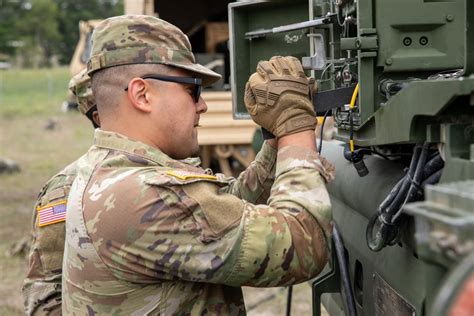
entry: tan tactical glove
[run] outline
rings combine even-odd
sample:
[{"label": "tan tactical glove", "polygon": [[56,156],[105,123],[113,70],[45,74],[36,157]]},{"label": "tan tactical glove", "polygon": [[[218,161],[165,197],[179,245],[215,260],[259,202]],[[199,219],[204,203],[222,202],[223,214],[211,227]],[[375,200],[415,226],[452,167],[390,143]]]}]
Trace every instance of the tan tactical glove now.
[{"label": "tan tactical glove", "polygon": [[307,130],[315,130],[316,122],[315,114],[313,105],[309,99],[309,89],[308,80],[305,75],[301,64],[298,59],[291,57],[285,57],[277,56],[271,58],[270,61],[260,61],[257,66],[257,72],[251,75],[246,85],[244,100],[245,105],[253,120],[259,125],[278,137]]}]

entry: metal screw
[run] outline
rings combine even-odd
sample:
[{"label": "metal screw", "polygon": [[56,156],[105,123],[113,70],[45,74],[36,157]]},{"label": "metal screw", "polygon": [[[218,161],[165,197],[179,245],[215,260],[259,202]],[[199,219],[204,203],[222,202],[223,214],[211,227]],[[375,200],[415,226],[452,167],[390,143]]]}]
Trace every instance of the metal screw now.
[{"label": "metal screw", "polygon": [[452,22],[454,19],[454,15],[450,14],[448,14],[447,16],[446,14],[446,19],[448,22]]},{"label": "metal screw", "polygon": [[385,62],[387,66],[388,65],[391,65],[393,62],[392,58],[387,58]]}]

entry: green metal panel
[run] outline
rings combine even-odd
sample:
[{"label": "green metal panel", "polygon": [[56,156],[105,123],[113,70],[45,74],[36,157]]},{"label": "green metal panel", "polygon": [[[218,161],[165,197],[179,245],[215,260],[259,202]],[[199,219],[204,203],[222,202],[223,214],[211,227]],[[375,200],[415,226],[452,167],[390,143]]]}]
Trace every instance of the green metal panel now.
[{"label": "green metal panel", "polygon": [[473,125],[472,121],[466,124],[446,124],[441,126],[441,135],[443,140],[446,140],[445,147],[446,163],[442,177],[440,181],[444,183],[449,182],[463,180],[474,179],[474,169],[473,148],[472,144],[474,144]]},{"label": "green metal panel", "polygon": [[417,223],[417,232],[416,236],[417,246],[417,251],[423,259],[438,263],[447,267],[462,260],[464,256],[470,253],[474,250],[474,217],[473,209],[474,205],[474,181],[470,180],[429,186],[426,190],[426,201],[409,204],[404,208],[409,214],[413,215]]},{"label": "green metal panel", "polygon": [[454,1],[440,1],[436,2],[420,0],[378,0],[376,6],[376,28],[379,35],[379,48],[377,60],[377,66],[383,68],[385,72],[400,71],[418,71],[451,69],[463,67],[464,61],[464,1],[460,0]]},{"label": "green metal panel", "polygon": [[466,79],[464,80],[454,80],[432,81],[428,80],[416,81],[412,83],[395,96],[375,113],[376,139],[362,143],[361,145],[373,145],[410,142],[420,142],[427,138],[426,131],[426,127],[430,122],[439,121],[445,116],[449,116],[452,109],[453,112],[457,108],[466,113],[474,114],[472,107],[468,104],[459,98],[463,96],[469,96],[474,89],[474,79]]},{"label": "green metal panel", "polygon": [[[375,65],[374,56],[370,55],[362,55],[363,51],[359,51],[358,58],[358,75],[360,84],[358,102],[360,110],[358,111],[361,121],[361,125],[366,124],[375,110],[376,106],[375,101],[377,97],[374,81],[375,73],[374,65]],[[366,0],[364,1],[357,1],[357,7],[358,13],[357,17],[358,27],[358,37],[362,37],[365,32],[361,30],[373,30],[375,34],[374,26],[373,5],[373,0]]]},{"label": "green metal panel", "polygon": [[255,72],[257,63],[261,60],[267,60],[276,55],[284,56],[291,55],[300,58],[309,55],[309,42],[306,35],[307,31],[303,29],[289,32],[268,35],[264,38],[246,39],[245,33],[261,29],[270,29],[278,26],[307,21],[309,9],[307,1],[302,0],[291,1],[261,2],[243,2],[230,4],[229,8],[231,68],[231,81],[233,96],[234,118],[249,118],[243,100],[245,84],[250,74]]},{"label": "green metal panel", "polygon": [[[474,247],[474,180],[468,181],[459,181],[431,186],[426,189],[426,201],[405,205],[405,211],[415,217],[416,224],[416,235],[417,251],[423,260],[438,263],[450,269],[449,274],[435,287],[439,288],[430,313],[434,315],[452,315],[459,314],[450,310],[457,298],[465,288],[465,283],[471,282],[474,275],[474,257],[473,253]],[[472,314],[472,309],[467,306],[464,300],[465,314]]]},{"label": "green metal panel", "polygon": [[465,65],[464,69],[466,74],[470,74],[474,73],[474,14],[471,13],[474,12],[474,1],[465,1],[465,14],[466,18],[465,29]]}]

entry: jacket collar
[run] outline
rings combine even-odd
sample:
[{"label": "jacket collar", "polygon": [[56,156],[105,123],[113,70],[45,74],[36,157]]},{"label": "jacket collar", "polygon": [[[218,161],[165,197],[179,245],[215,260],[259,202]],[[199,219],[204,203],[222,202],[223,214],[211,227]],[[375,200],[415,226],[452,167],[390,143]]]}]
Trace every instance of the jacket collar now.
[{"label": "jacket collar", "polygon": [[134,140],[118,133],[96,129],[94,136],[94,145],[97,147],[106,149],[120,151],[132,155],[137,156],[162,166],[176,168],[190,166],[199,167],[201,163],[200,159],[196,157],[187,158],[183,160],[177,160],[173,159],[161,151],[157,148],[150,146],[139,141]]}]

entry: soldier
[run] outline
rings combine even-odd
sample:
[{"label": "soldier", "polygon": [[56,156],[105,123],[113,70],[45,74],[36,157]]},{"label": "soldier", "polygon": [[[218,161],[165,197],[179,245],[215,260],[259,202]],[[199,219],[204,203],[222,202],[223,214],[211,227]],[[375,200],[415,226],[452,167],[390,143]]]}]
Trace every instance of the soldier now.
[{"label": "soldier", "polygon": [[[29,270],[23,288],[25,314],[30,315],[61,315],[61,278],[65,233],[65,206],[71,185],[76,176],[77,163],[73,162],[52,178],[45,185],[38,196],[33,215],[33,240],[29,256]],[[98,127],[100,123],[90,84],[90,79],[85,68],[84,70],[72,78],[69,83],[69,88],[76,97],[79,105],[79,110],[90,119],[94,127]]]},{"label": "soldier", "polygon": [[94,97],[92,93],[90,77],[87,74],[87,68],[85,68],[71,79],[68,86],[70,90],[76,98],[78,103],[78,107],[79,111],[87,117],[92,123],[94,128],[100,127],[100,120],[98,115],[97,108]]},{"label": "soldier", "polygon": [[247,84],[246,104],[254,120],[276,136],[276,140],[266,141],[252,165],[235,180],[200,168],[198,158],[191,158],[198,153],[197,132],[200,115],[208,109],[200,94],[201,86],[209,85],[219,79],[219,75],[196,63],[187,37],[175,26],[152,16],[120,16],[107,19],[97,26],[93,35],[92,57],[87,65],[101,120],[101,129],[96,130],[94,144],[78,163],[78,175],[72,187],[68,204],[63,272],[63,313],[67,315],[121,314],[126,315],[201,315],[208,314],[231,315],[246,314],[241,286],[271,287],[289,285],[311,279],[318,274],[327,262],[331,227],[331,209],[324,178],[330,178],[315,149],[315,114],[308,96],[308,81],[298,60],[291,57],[279,57],[260,63]]}]

